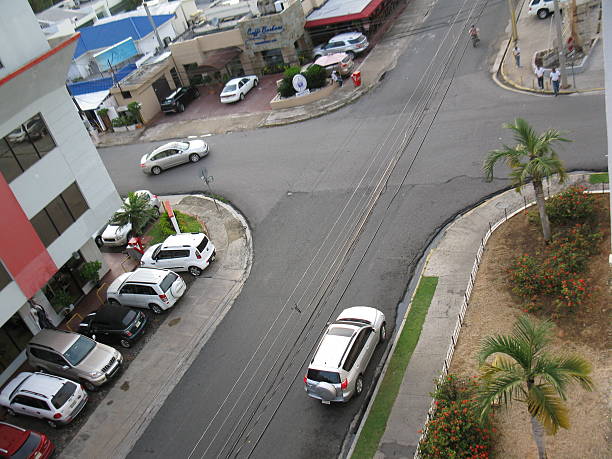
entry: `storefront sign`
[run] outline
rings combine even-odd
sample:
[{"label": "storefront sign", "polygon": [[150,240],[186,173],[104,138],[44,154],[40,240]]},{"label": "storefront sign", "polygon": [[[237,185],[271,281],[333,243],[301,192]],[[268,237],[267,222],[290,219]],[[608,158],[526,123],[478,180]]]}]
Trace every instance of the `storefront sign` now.
[{"label": "storefront sign", "polygon": [[258,27],[249,27],[246,32],[248,37],[248,40],[252,42],[253,45],[259,45],[271,43],[278,41],[278,38],[274,36],[270,37],[268,35],[274,35],[282,33],[285,28],[281,25],[264,26]]}]

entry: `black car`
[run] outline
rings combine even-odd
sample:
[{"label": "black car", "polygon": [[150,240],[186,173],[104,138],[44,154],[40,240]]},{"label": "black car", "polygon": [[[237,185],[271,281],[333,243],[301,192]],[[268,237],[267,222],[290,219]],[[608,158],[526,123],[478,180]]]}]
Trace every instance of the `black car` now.
[{"label": "black car", "polygon": [[180,87],[171,94],[160,104],[162,111],[166,113],[175,112],[179,113],[184,111],[187,104],[198,97],[200,95],[198,90],[194,87]]},{"label": "black car", "polygon": [[79,326],[78,332],[82,334],[93,338],[98,341],[110,344],[119,344],[125,348],[131,347],[134,341],[138,339],[142,334],[147,323],[147,317],[143,312],[130,309],[122,306],[112,305],[103,305],[99,310],[86,316],[83,321]]}]

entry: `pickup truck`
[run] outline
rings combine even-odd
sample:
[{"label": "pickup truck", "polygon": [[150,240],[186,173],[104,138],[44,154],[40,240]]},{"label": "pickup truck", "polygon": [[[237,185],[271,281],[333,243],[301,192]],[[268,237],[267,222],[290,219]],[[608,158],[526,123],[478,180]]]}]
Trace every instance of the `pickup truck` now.
[{"label": "pickup truck", "polygon": [[200,95],[198,90],[194,87],[180,87],[178,88],[161,102],[161,109],[165,114],[173,112],[179,113],[184,111],[187,104],[198,97]]}]

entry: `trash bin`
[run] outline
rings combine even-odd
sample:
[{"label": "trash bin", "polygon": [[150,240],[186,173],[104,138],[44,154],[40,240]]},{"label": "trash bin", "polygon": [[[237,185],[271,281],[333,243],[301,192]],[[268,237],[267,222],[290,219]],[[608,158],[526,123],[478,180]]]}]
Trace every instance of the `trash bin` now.
[{"label": "trash bin", "polygon": [[351,77],[356,88],[357,87],[361,86],[361,73],[360,71],[356,71],[352,73]]}]

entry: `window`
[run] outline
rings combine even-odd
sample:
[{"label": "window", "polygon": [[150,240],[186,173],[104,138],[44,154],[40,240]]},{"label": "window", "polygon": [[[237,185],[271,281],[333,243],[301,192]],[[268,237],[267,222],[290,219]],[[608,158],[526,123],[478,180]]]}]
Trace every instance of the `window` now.
[{"label": "window", "polygon": [[56,145],[41,115],[37,114],[17,127],[1,140],[0,145],[0,170],[9,183],[13,180],[53,149]]},{"label": "window", "polygon": [[72,184],[30,220],[34,228],[45,246],[47,247],[87,210],[88,206],[76,182]]},{"label": "window", "polygon": [[0,328],[0,371],[4,371],[26,346],[32,337],[32,334],[23,321],[17,312]]},{"label": "window", "polygon": [[182,84],[178,75],[177,69],[173,67],[170,71],[171,76],[176,87],[181,87],[182,85]]},{"label": "window", "polygon": [[355,363],[361,352],[371,332],[371,328],[368,327],[361,330],[353,343],[352,347],[349,352],[343,367],[344,371],[350,371]]},{"label": "window", "polygon": [[53,352],[33,347],[31,347],[30,352],[33,356],[39,359],[44,360],[51,363],[64,366],[66,363],[59,355]]},{"label": "window", "polygon": [[153,288],[150,286],[140,285],[135,287],[137,287],[137,293],[143,295],[151,295],[156,296],[157,294]]},{"label": "window", "polygon": [[338,384],[341,382],[339,373],[327,371],[312,369],[308,368],[307,378],[314,381],[324,382],[332,384]]},{"label": "window", "polygon": [[65,382],[62,386],[58,392],[54,395],[52,399],[52,403],[55,408],[61,408],[69,399],[73,395],[77,388],[77,386],[72,382]]},{"label": "window", "polygon": [[162,281],[160,284],[160,287],[163,292],[166,292],[178,278],[178,275],[172,272],[170,272]]},{"label": "window", "polygon": [[136,286],[132,284],[130,284],[123,286],[124,287],[120,290],[120,294],[133,294],[137,293],[136,290]]},{"label": "window", "polygon": [[131,93],[130,91],[121,91],[121,94],[124,99],[128,99],[132,98]]},{"label": "window", "polygon": [[0,291],[9,284],[12,280],[12,279],[8,272],[2,263],[0,261]]}]

